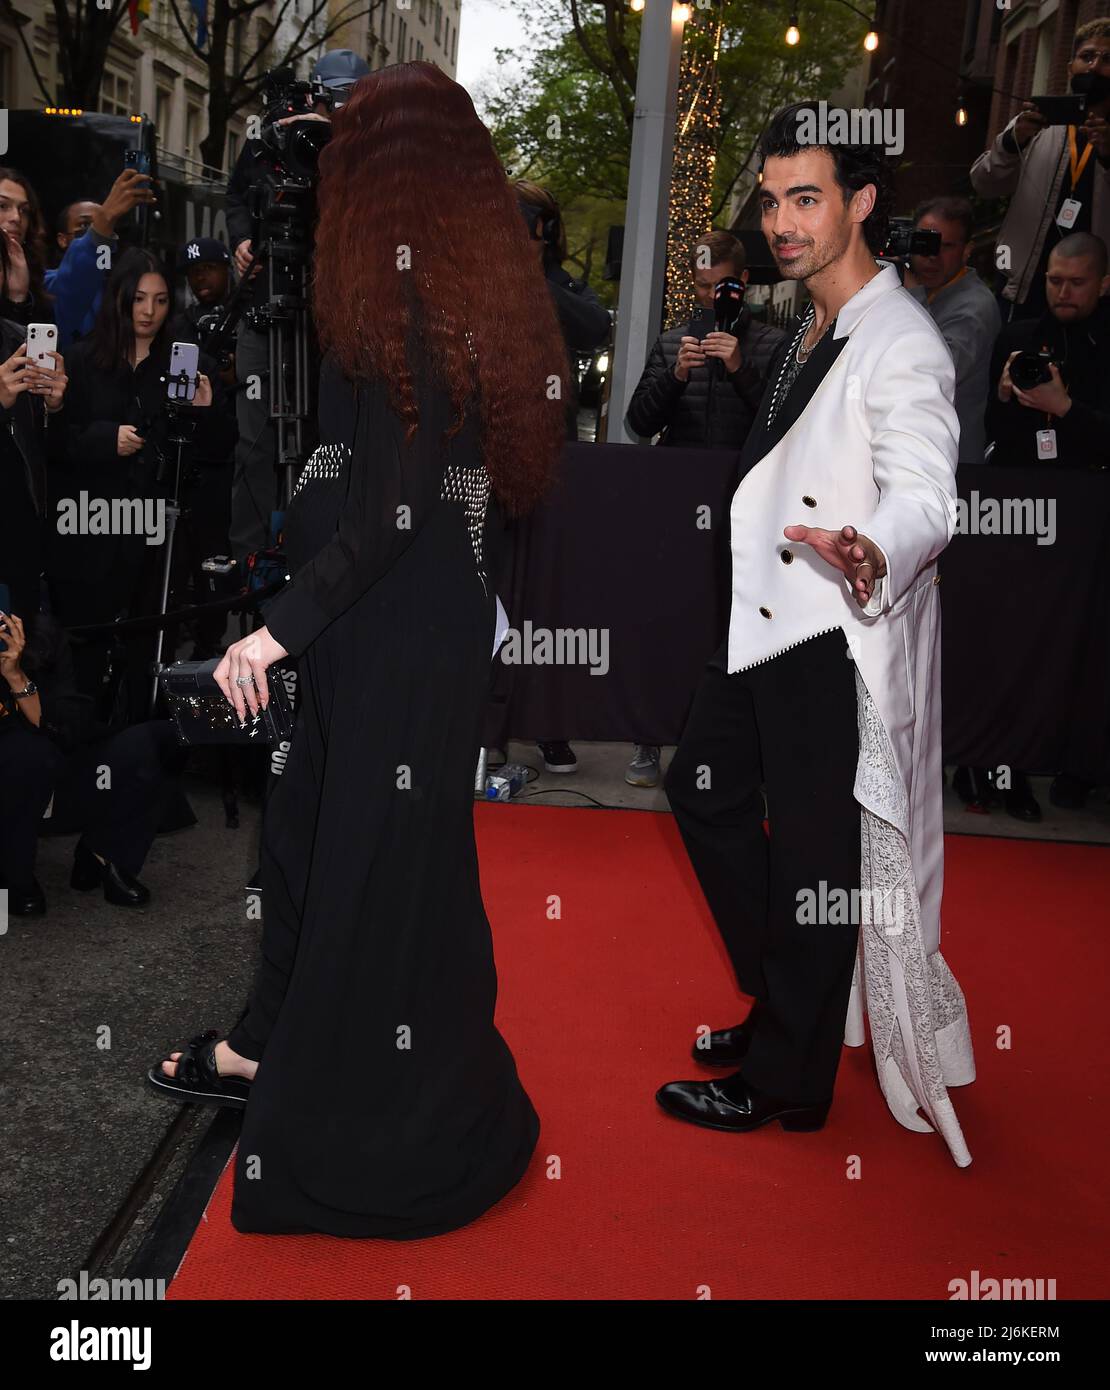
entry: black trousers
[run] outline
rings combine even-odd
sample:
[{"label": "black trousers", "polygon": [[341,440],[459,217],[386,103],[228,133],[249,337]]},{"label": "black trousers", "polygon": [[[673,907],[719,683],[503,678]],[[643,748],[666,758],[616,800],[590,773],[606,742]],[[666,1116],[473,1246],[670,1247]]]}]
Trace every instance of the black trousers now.
[{"label": "black trousers", "polygon": [[[81,831],[84,846],[133,875],[139,874],[161,821],[177,792],[177,771],[182,760],[170,721],[147,721],[66,753],[46,735],[16,726],[0,735],[0,870],[11,887],[27,888],[33,879],[38,834],[44,832],[59,834]],[[52,816],[44,822],[42,818],[53,792]]]},{"label": "black trousers", "polygon": [[[831,1099],[841,1049],[858,935],[858,912],[823,911],[822,904],[859,905],[860,813],[853,791],[858,749],[855,668],[840,630],[801,643],[772,660],[729,676],[725,670],[726,645],[708,663],[665,785],[686,848],[731,959],[741,990],[759,1001],[752,1039],[739,1074],[756,1088],[774,1097],[818,1104]],[[765,792],[769,834],[763,830]]]}]

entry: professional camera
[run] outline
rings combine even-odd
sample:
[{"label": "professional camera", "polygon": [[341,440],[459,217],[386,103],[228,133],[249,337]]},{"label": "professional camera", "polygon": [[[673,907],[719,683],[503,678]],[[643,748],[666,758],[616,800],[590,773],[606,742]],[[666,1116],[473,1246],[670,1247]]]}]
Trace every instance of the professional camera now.
[{"label": "professional camera", "polygon": [[941,234],[935,230],[915,230],[913,220],[909,218],[895,217],[890,219],[888,240],[880,255],[880,259],[893,260],[902,260],[911,255],[933,256],[939,254],[942,242]]},{"label": "professional camera", "polygon": [[311,185],[317,180],[319,154],[330,137],[331,125],[321,120],[290,120],[286,118],[313,115],[314,101],[322,99],[322,93],[313,83],[296,80],[292,68],[282,67],[268,71],[263,78],[262,93],[265,107],[261,125],[260,138],[274,159],[280,177]]},{"label": "professional camera", "polygon": [[1030,391],[1039,385],[1049,383],[1052,379],[1049,367],[1055,363],[1050,351],[1043,351],[1035,352],[1022,351],[1011,361],[1009,369],[1011,381],[1020,391]]}]

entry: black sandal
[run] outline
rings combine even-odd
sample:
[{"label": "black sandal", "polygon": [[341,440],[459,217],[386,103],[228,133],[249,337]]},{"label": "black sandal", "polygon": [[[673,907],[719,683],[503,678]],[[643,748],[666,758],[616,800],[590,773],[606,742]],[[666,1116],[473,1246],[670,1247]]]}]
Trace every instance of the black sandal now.
[{"label": "black sandal", "polygon": [[[177,1074],[171,1077],[164,1072],[161,1063],[149,1070],[147,1076],[148,1081],[156,1090],[178,1101],[245,1108],[250,1094],[252,1083],[242,1078],[220,1076],[212,1053],[221,1036],[216,1030],[211,1029],[192,1039],[177,1061]],[[173,1060],[168,1056],[163,1060]]]}]

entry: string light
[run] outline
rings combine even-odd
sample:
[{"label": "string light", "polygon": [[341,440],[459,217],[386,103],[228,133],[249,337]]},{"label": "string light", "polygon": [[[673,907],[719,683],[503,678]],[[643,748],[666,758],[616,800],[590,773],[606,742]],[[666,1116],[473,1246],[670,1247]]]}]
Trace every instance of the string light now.
[{"label": "string light", "polygon": [[699,8],[685,28],[680,59],[667,241],[667,265],[664,304],[664,328],[689,321],[695,306],[688,260],[700,238],[706,235],[711,225],[714,177],[720,121],[720,98],[717,67],[722,37],[723,18]]},{"label": "string light", "polygon": [[863,46],[866,51],[873,52],[878,48],[879,42],[878,34],[873,29],[868,31],[863,41]]},{"label": "string light", "polygon": [[788,45],[793,46],[797,45],[800,41],[800,31],[798,25],[798,18],[796,12],[790,16],[790,23],[785,35],[785,41]]}]

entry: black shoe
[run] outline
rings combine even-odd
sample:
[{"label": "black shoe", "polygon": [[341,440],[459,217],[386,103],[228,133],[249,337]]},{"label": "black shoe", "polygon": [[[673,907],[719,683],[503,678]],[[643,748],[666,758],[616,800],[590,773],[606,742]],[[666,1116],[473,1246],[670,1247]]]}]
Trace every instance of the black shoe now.
[{"label": "black shoe", "polygon": [[1014,771],[1011,787],[1004,792],[1005,809],[1010,816],[1023,822],[1032,823],[1042,821],[1042,810],[1033,793],[1027,777],[1024,773]]},{"label": "black shoe", "polygon": [[543,757],[545,771],[555,773],[574,773],[577,769],[577,758],[567,741],[552,741],[550,742],[538,742],[538,747]]},{"label": "black shoe", "polygon": [[1053,781],[1050,787],[1049,798],[1053,805],[1065,809],[1083,809],[1089,795],[1095,784],[1091,781],[1068,774],[1059,774]]},{"label": "black shoe", "polygon": [[692,1056],[695,1061],[705,1066],[736,1066],[746,1055],[749,1048],[759,1006],[757,1002],[743,1022],[730,1028],[712,1032],[699,1038],[692,1048]]},{"label": "black shoe", "polygon": [[93,852],[79,842],[75,850],[73,869],[70,882],[71,887],[79,891],[88,891],[102,885],[106,902],[115,905],[133,907],[145,905],[150,900],[150,892],[141,882],[110,861],[102,863]]},{"label": "black shoe", "polygon": [[47,905],[43,889],[36,879],[32,878],[30,885],[22,887],[8,887],[8,915],[13,916],[41,916],[46,913]]},{"label": "black shoe", "polygon": [[957,766],[953,778],[953,789],[963,802],[968,810],[977,813],[988,813],[990,809],[1000,804],[1000,798],[990,769],[965,766]]},{"label": "black shoe", "polygon": [[720,1082],[679,1081],[666,1084],[656,1094],[657,1103],[669,1114],[700,1126],[714,1129],[747,1132],[777,1119],[786,1131],[815,1131],[824,1127],[831,1101],[818,1105],[778,1099],[764,1095],[735,1075]]}]

